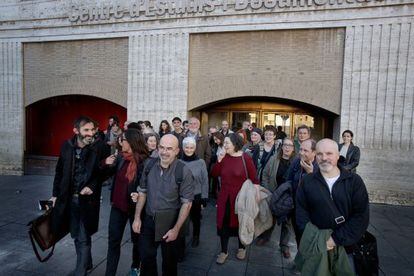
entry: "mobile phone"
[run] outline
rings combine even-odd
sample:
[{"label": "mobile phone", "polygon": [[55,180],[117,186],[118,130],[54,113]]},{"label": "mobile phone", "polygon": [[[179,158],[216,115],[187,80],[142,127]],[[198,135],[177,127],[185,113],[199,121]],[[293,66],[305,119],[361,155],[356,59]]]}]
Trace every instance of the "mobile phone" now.
[{"label": "mobile phone", "polygon": [[40,211],[44,210],[51,209],[53,206],[53,202],[50,200],[39,200],[38,205]]}]

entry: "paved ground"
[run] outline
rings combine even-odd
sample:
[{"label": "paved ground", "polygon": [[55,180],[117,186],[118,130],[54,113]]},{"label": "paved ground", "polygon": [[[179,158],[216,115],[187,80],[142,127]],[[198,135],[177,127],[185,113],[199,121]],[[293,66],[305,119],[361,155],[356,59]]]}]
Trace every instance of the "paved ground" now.
[{"label": "paved ground", "polygon": [[[73,270],[75,263],[75,252],[72,240],[68,236],[57,245],[54,256],[45,264],[39,263],[33,253],[27,233],[26,223],[38,215],[37,204],[37,199],[47,199],[50,195],[52,187],[52,178],[45,176],[25,176],[21,177],[7,176],[0,176],[0,275],[67,275]],[[199,247],[195,249],[188,247],[185,261],[179,265],[179,275],[224,275],[228,276],[237,275],[292,275],[289,269],[290,263],[282,258],[277,249],[277,239],[279,232],[275,230],[271,243],[264,247],[249,246],[247,258],[244,262],[236,260],[235,255],[237,244],[234,238],[230,244],[230,256],[225,265],[220,266],[215,264],[215,257],[219,250],[219,240],[216,235],[215,224],[215,206],[210,206],[203,211],[202,230],[202,240]],[[370,229],[377,237],[381,268],[384,275],[414,275],[414,207],[402,207],[372,204]],[[107,226],[109,215],[108,188],[104,186],[103,195],[103,200],[99,232],[93,236],[93,252],[94,268],[91,275],[104,275],[106,261],[107,239]],[[129,269],[131,252],[131,246],[128,229],[125,234],[120,263],[118,269],[118,275],[126,275]]]}]

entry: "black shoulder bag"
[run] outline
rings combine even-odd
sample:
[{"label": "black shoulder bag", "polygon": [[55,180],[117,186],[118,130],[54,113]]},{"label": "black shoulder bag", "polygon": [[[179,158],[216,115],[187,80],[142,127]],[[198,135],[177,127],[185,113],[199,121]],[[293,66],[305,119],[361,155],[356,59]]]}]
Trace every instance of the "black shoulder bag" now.
[{"label": "black shoulder bag", "polygon": [[[379,265],[379,261],[377,251],[377,242],[375,236],[366,230],[361,238],[356,244],[352,246],[352,253],[354,258],[355,268],[358,276],[378,276]],[[341,215],[336,206],[332,198],[326,196],[326,191],[319,185],[320,190],[323,197],[329,207],[334,215],[335,224],[339,225],[345,222],[345,218]]]}]

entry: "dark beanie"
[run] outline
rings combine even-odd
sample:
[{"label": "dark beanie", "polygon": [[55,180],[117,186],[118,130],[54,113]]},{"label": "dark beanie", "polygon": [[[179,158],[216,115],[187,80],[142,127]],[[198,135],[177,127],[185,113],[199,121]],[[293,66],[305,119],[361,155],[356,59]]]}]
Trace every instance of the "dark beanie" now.
[{"label": "dark beanie", "polygon": [[254,128],[250,131],[253,132],[255,132],[259,134],[260,135],[262,135],[262,130],[259,128]]}]

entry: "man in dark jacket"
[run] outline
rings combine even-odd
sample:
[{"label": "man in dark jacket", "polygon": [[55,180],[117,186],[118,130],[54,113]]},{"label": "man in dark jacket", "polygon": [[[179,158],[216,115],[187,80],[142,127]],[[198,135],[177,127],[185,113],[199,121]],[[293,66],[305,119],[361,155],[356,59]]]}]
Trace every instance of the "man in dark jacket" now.
[{"label": "man in dark jacket", "polygon": [[[293,199],[296,199],[296,194],[298,187],[306,175],[314,173],[318,170],[318,166],[315,158],[316,154],[316,141],[312,139],[309,139],[302,142],[300,146],[299,156],[294,159],[291,164],[287,172],[287,176],[286,180],[290,183],[292,187],[292,191]],[[295,209],[292,214],[292,224],[296,240],[298,246],[301,238],[301,234],[296,225],[296,214]]]},{"label": "man in dark jacket", "polygon": [[[189,126],[188,130],[186,134],[186,137],[193,137],[196,141],[196,153],[199,158],[204,160],[208,169],[209,166],[211,157],[211,150],[208,137],[207,135],[202,135],[200,131],[200,122],[197,118],[193,117],[189,119]],[[182,148],[182,145],[180,145],[180,148]]]},{"label": "man in dark jacket", "polygon": [[95,130],[95,126],[94,121],[87,117],[82,116],[75,121],[73,130],[75,134],[73,138],[64,142],[62,146],[58,162],[56,168],[56,172],[53,187],[53,195],[51,199],[54,207],[52,213],[52,229],[56,234],[64,228],[64,223],[69,222],[71,235],[74,240],[77,256],[75,275],[86,275],[87,270],[92,268],[91,247],[91,235],[95,233],[98,228],[100,201],[102,179],[99,168],[101,160],[105,159],[109,154],[103,140],[94,140]]},{"label": "man in dark jacket", "polygon": [[[316,145],[316,157],[319,167],[319,171],[306,176],[298,187],[296,199],[296,221],[298,229],[303,232],[307,223],[310,222],[320,229],[332,229],[333,233],[327,242],[327,250],[333,249],[336,246],[344,246],[352,261],[351,249],[360,239],[368,227],[369,219],[369,204],[367,191],[364,183],[358,175],[339,168],[337,164],[339,157],[339,151],[336,142],[330,139],[323,139]],[[337,211],[332,207],[336,206]]]}]

